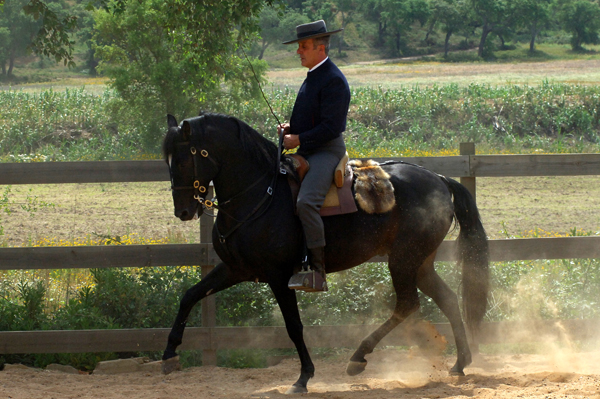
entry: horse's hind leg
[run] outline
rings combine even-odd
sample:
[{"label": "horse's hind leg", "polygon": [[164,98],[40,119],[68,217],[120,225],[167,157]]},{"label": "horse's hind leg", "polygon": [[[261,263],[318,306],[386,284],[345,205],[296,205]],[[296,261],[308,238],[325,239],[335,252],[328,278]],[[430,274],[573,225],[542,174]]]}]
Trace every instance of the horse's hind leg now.
[{"label": "horse's hind leg", "polygon": [[435,252],[422,265],[417,275],[417,286],[423,293],[433,299],[436,304],[448,319],[451,325],[457,349],[457,362],[451,369],[450,374],[455,375],[464,375],[463,369],[471,363],[471,354],[464,325],[461,316],[457,296],[439,276],[434,268],[434,264]]},{"label": "horse's hind leg", "polygon": [[235,280],[229,271],[229,267],[222,263],[217,266],[197,284],[187,290],[180,302],[180,307],[174,323],[168,338],[167,346],[163,354],[163,373],[167,374],[179,368],[179,365],[177,357],[176,348],[181,344],[188,317],[193,307],[202,299],[207,296],[227,288],[235,284],[240,281]]},{"label": "horse's hind leg", "polygon": [[398,260],[399,256],[390,256],[389,266],[393,283],[396,293],[396,304],[392,316],[382,325],[361,342],[361,344],[352,356],[347,367],[347,374],[352,375],[356,375],[362,372],[366,368],[367,362],[365,355],[372,353],[376,345],[391,331],[409,316],[419,308],[419,300],[416,285],[416,273],[420,262],[411,262],[406,259],[401,262]]}]

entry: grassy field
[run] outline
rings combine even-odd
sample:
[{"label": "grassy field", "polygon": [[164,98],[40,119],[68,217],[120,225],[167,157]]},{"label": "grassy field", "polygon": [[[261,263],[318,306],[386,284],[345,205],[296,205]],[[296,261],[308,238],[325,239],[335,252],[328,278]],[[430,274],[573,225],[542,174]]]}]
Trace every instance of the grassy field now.
[{"label": "grassy field", "polygon": [[[154,183],[41,185],[31,186],[12,186],[10,195],[13,213],[1,216],[0,222],[6,233],[0,240],[11,246],[33,245],[49,240],[67,243],[89,238],[135,236],[141,238],[174,242],[199,242],[199,221],[182,222],[173,216],[172,200],[167,182]],[[573,228],[595,233],[600,230],[600,176],[571,177],[477,178],[477,199],[485,227],[490,238],[500,239],[509,236],[533,236],[537,228],[539,235],[568,234]],[[55,205],[31,213],[22,209],[17,205],[26,203],[26,197],[33,193],[39,200]]]},{"label": "grassy field", "polygon": [[[437,61],[423,61],[401,62],[403,61],[342,66],[342,70],[346,76],[351,86],[356,87],[366,86],[393,89],[418,85],[426,87],[436,85],[457,84],[461,86],[467,86],[471,84],[504,85],[537,85],[545,81],[560,83],[588,85],[596,85],[600,83],[600,58],[588,60],[567,60],[509,63],[444,63]],[[280,87],[289,86],[294,88],[299,87],[306,75],[306,70],[299,68],[280,70],[271,70],[268,74],[269,79],[273,85]]]}]

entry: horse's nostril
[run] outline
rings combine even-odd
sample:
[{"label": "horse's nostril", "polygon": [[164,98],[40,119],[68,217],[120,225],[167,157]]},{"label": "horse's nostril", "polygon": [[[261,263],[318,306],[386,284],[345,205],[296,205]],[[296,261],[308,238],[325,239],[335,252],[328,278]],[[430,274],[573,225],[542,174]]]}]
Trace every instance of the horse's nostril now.
[{"label": "horse's nostril", "polygon": [[183,210],[175,213],[176,217],[177,217],[183,220],[184,218],[185,220],[188,216],[188,212],[187,210]]}]

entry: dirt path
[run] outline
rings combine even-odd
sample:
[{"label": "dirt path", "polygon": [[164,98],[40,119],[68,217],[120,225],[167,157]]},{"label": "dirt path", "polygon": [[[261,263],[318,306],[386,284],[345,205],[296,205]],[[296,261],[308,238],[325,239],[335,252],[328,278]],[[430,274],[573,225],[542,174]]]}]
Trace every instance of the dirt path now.
[{"label": "dirt path", "polygon": [[[339,399],[370,398],[374,399],[417,398],[600,398],[600,352],[557,356],[518,355],[486,356],[468,369],[466,377],[450,377],[446,371],[454,358],[423,359],[404,352],[388,349],[373,353],[366,371],[357,377],[348,377],[345,372],[345,359],[316,360],[317,374],[309,385],[310,393],[300,397]],[[266,369],[230,369],[211,367],[191,368],[165,376],[158,373],[141,372],[116,375],[74,375],[51,371],[31,370],[9,370],[0,372],[0,398],[26,399],[99,398],[131,399],[170,398],[283,398],[288,387],[298,377],[299,365],[298,360],[286,360],[277,365]]]}]

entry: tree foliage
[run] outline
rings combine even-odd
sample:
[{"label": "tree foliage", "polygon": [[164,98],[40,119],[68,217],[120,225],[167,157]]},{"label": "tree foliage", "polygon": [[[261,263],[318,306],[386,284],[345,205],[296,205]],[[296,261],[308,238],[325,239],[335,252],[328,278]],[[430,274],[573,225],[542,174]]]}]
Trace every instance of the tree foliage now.
[{"label": "tree foliage", "polygon": [[301,24],[310,22],[308,17],[294,10],[288,10],[284,14],[273,7],[266,7],[261,13],[259,19],[260,33],[258,59],[262,59],[265,51],[269,46],[276,43],[280,43],[287,38],[291,38],[295,37],[295,27]]},{"label": "tree foliage", "polygon": [[563,24],[564,29],[572,35],[571,40],[571,45],[574,50],[581,50],[584,43],[591,44],[595,44],[599,42],[599,37],[598,33],[600,29],[600,7],[596,2],[592,2],[588,0],[578,0],[574,1],[566,1],[559,10],[559,18]]},{"label": "tree foliage", "polygon": [[475,20],[481,29],[481,34],[478,49],[478,56],[484,57],[486,42],[489,34],[493,32],[498,33],[503,33],[510,29],[518,18],[517,5],[520,0],[469,0],[469,8],[472,10]]},{"label": "tree foliage", "polygon": [[22,0],[6,0],[3,6],[3,11],[0,15],[0,64],[2,71],[2,76],[11,76],[16,58],[25,54],[25,50],[33,41],[40,26],[31,16],[26,15],[23,11],[26,1]]},{"label": "tree foliage", "polygon": [[519,20],[519,24],[529,31],[530,41],[530,48],[529,50],[532,54],[535,50],[535,41],[540,32],[549,25],[551,17],[551,10],[552,0],[519,0],[517,7],[517,13]]},{"label": "tree foliage", "polygon": [[466,4],[464,0],[433,0],[431,3],[431,17],[435,22],[440,24],[442,32],[445,33],[444,46],[444,55],[447,56],[449,49],[449,40],[452,35],[467,27],[468,21],[464,18],[468,13],[466,8]]},{"label": "tree foliage", "polygon": [[232,0],[217,2],[208,1],[196,2],[149,0],[132,0],[125,2],[118,12],[102,9],[95,12],[96,30],[94,37],[96,54],[101,60],[98,67],[99,71],[111,78],[112,87],[117,90],[132,116],[132,120],[140,120],[148,124],[144,129],[147,133],[147,145],[158,142],[163,132],[165,114],[170,113],[183,118],[197,113],[199,109],[218,110],[218,103],[226,96],[242,101],[260,94],[253,73],[260,79],[267,67],[264,62],[246,59],[237,52],[256,37],[258,14],[265,2],[261,0]]}]

